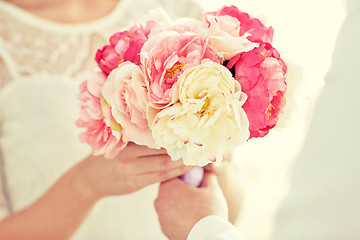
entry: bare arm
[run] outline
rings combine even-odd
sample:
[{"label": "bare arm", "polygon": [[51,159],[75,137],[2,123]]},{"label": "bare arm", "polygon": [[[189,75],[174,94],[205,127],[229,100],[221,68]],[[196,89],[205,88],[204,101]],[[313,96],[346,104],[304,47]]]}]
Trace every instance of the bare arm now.
[{"label": "bare arm", "polygon": [[53,186],[49,191],[33,204],[19,212],[14,214],[0,222],[0,239],[27,239],[31,240],[40,239],[68,239],[74,232],[86,217],[86,216],[98,199],[86,186],[84,182],[84,176],[82,170],[87,162],[84,161],[70,170],[57,182]]}]

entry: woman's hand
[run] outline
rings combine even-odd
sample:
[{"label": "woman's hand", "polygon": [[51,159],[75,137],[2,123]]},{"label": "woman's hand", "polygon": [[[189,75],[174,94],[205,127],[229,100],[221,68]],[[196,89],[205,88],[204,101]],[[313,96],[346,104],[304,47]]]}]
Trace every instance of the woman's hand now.
[{"label": "woman's hand", "polygon": [[148,148],[144,146],[140,146],[132,143],[129,143],[125,149],[121,151],[119,155],[113,159],[104,159],[103,157],[91,156],[83,161],[83,177],[82,182],[95,197],[99,198],[111,195],[120,195],[130,193],[140,189],[151,184],[164,181],[181,175],[193,168],[185,166],[181,160],[173,162],[164,149],[157,150]]}]

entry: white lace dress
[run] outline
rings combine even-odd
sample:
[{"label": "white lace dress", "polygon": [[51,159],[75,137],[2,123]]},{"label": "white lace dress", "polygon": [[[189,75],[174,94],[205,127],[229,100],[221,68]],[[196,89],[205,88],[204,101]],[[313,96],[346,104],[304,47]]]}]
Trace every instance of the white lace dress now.
[{"label": "white lace dress", "polygon": [[[94,58],[96,50],[108,41],[109,36],[127,26],[132,22],[143,17],[149,10],[161,5],[171,17],[188,16],[200,18],[202,10],[191,1],[185,0],[180,1],[156,0],[121,0],[109,15],[98,20],[79,24],[62,24],[39,18],[5,2],[0,1],[0,115],[1,122],[0,193],[0,218],[17,211],[33,202],[41,195],[67,170],[90,153],[89,147],[79,142],[79,129],[74,125],[79,113],[76,96],[78,88],[78,76],[82,71],[94,68],[96,64]],[[165,239],[161,231],[153,205],[157,192],[157,185],[155,184],[133,194],[120,197],[111,197],[101,200],[95,207],[86,221],[72,239],[96,240],[101,239]]]}]

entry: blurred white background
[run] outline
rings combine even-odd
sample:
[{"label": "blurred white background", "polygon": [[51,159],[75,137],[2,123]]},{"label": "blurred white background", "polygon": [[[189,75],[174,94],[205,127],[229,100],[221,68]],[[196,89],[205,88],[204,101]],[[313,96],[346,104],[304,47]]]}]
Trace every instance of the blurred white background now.
[{"label": "blurred white background", "polygon": [[296,97],[296,106],[285,128],[271,131],[264,139],[256,139],[239,148],[235,156],[239,169],[244,188],[242,189],[244,198],[241,216],[237,224],[244,235],[244,239],[261,240],[269,239],[273,228],[273,220],[279,205],[289,190],[289,179],[292,164],[302,144],[307,128],[307,123],[310,118],[312,107],[317,98],[319,91],[324,84],[324,79],[331,63],[331,59],[337,36],[346,15],[345,1],[341,0],[214,0],[196,0],[208,11],[214,11],[225,5],[236,5],[239,9],[263,20],[267,26],[273,26],[275,31],[273,44],[281,53],[284,58],[289,60],[297,65],[296,70],[301,81],[293,90]]}]

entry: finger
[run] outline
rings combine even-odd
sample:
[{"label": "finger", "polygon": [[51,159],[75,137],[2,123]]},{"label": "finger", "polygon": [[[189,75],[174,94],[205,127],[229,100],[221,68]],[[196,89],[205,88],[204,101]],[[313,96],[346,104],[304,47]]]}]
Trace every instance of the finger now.
[{"label": "finger", "polygon": [[177,168],[180,167],[185,166],[182,160],[179,160],[175,161],[171,160],[170,156],[166,155],[162,154],[164,155],[156,155],[144,157],[136,159],[136,164],[137,168],[136,170],[136,174],[140,174],[157,172],[164,171]]},{"label": "finger", "polygon": [[160,155],[164,154],[168,155],[167,151],[165,150],[167,149],[162,148],[158,149],[154,149],[145,147],[145,149],[142,149],[138,156],[141,157],[145,157],[155,155]]},{"label": "finger", "polygon": [[139,176],[139,180],[140,180],[146,185],[144,186],[158,182],[162,182],[175,178],[184,174],[192,169],[194,167],[186,166],[182,166],[172,169],[163,171],[144,174],[141,176]]},{"label": "finger", "polygon": [[128,148],[127,150],[135,153],[137,155],[135,156],[141,157],[151,155],[156,155],[167,154],[167,153],[166,149],[162,148],[161,149],[157,149],[149,148],[145,146],[138,145],[134,143],[128,143],[127,148]]},{"label": "finger", "polygon": [[174,178],[172,178],[168,180],[162,181],[159,186],[159,192],[165,191],[170,188],[172,188],[177,185],[181,185],[185,184],[182,180],[176,177]]},{"label": "finger", "polygon": [[217,178],[215,174],[214,173],[205,171],[203,180],[201,186],[201,188],[212,187],[217,187],[219,186]]},{"label": "finger", "polygon": [[170,196],[184,193],[184,191],[192,187],[188,185],[180,179],[178,178],[173,178],[168,180],[167,180],[160,183],[159,188],[158,194],[158,198],[160,198],[164,195],[167,199]]}]

